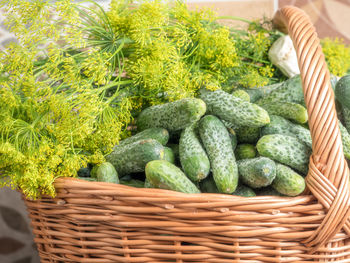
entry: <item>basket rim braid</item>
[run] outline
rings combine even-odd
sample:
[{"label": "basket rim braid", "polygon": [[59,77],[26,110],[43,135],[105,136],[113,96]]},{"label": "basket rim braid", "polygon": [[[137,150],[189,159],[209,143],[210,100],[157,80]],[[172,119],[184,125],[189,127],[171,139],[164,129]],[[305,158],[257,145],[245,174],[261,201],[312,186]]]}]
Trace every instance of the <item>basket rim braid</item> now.
[{"label": "basket rim braid", "polygon": [[31,221],[36,243],[42,262],[212,262],[307,262],[311,261],[334,262],[350,262],[350,241],[349,170],[344,157],[333,93],[330,82],[330,75],[314,27],[305,12],[295,7],[289,6],[279,9],[273,20],[277,28],[291,36],[297,53],[313,144],[313,152],[310,158],[309,172],[306,178],[307,190],[305,195],[294,197],[262,196],[247,198],[222,194],[187,194],[161,189],[141,189],[123,185],[98,182],[89,182],[73,178],[58,178],[55,182],[57,193],[56,198],[44,197],[39,200],[25,200]]}]

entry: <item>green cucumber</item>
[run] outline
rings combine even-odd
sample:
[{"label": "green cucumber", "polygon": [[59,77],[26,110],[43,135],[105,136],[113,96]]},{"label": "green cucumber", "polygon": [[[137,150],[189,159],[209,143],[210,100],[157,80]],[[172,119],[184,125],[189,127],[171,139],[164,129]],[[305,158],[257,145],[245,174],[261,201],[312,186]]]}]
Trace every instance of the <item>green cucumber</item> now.
[{"label": "green cucumber", "polygon": [[181,135],[179,145],[179,152],[181,165],[186,175],[193,181],[199,181],[205,178],[209,174],[210,170],[210,163],[208,157],[199,140],[196,134],[194,125],[191,126],[184,129]]},{"label": "green cucumber", "polygon": [[348,132],[350,132],[350,109],[346,108],[347,107],[342,107],[342,111],[344,120],[345,127],[347,128]]},{"label": "green cucumber", "polygon": [[288,167],[277,163],[276,166],[276,177],[273,182],[272,186],[275,190],[284,195],[291,196],[296,196],[300,194],[304,191],[305,187],[305,181],[303,177]]},{"label": "green cucumber", "polygon": [[186,176],[181,170],[181,169],[170,163],[164,160],[156,160],[148,162],[145,169],[146,173],[146,177],[149,182],[157,188],[172,190],[180,192],[189,193],[201,193],[198,189]]},{"label": "green cucumber", "polygon": [[105,162],[100,165],[99,165],[97,170],[96,173],[96,177],[97,181],[102,182],[117,183],[117,184],[119,183],[119,179],[118,174],[116,170],[112,164],[108,162]]},{"label": "green cucumber", "polygon": [[88,177],[92,176],[90,174],[90,168],[88,167],[83,167],[81,168],[77,171],[78,178],[79,177]]},{"label": "green cucumber", "polygon": [[205,114],[206,110],[206,105],[202,100],[194,98],[187,98],[172,102],[166,103],[161,105],[157,105],[147,108],[141,112],[137,119],[137,127],[140,132],[148,128],[157,127],[165,128],[169,131],[177,131],[187,127],[193,123],[197,121]]},{"label": "green cucumber", "polygon": [[256,147],[260,155],[264,156],[281,163],[287,165],[304,174],[306,174],[308,170],[309,158],[311,154],[311,149],[298,139],[294,137],[290,136],[277,134],[271,135],[266,135],[261,138],[258,142]]},{"label": "green cucumber", "polygon": [[235,152],[235,156],[237,160],[248,159],[255,158],[257,154],[255,146],[250,144],[239,144],[236,149]]},{"label": "green cucumber", "polygon": [[91,182],[97,182],[97,179],[96,178],[86,177],[76,177],[79,179]]},{"label": "green cucumber", "polygon": [[123,175],[131,173],[142,172],[144,171],[146,164],[150,161],[160,159],[164,159],[164,147],[157,141],[153,139],[143,140],[137,141],[133,143],[120,146],[116,146],[110,154],[105,157],[107,161],[113,164],[117,171],[119,175]]},{"label": "green cucumber", "polygon": [[350,135],[346,128],[344,127],[340,121],[338,121],[339,127],[341,134],[342,141],[343,147],[343,151],[345,156],[349,161],[350,159]]},{"label": "green cucumber", "polygon": [[250,97],[248,93],[245,91],[240,89],[238,90],[234,90],[232,93],[232,95],[245,101],[250,102]]},{"label": "green cucumber", "polygon": [[310,131],[304,127],[298,124],[296,124],[282,117],[274,115],[270,115],[270,120],[271,120],[270,124],[269,124],[265,126],[261,129],[261,135],[278,134],[292,136],[296,137],[304,143],[311,148],[312,146],[312,140]]},{"label": "green cucumber", "polygon": [[237,129],[236,130],[237,138],[238,142],[243,143],[256,143],[260,137],[260,128],[252,127],[241,127]]},{"label": "green cucumber", "polygon": [[130,137],[123,140],[119,142],[119,145],[123,145],[128,144],[141,140],[148,139],[152,139],[156,140],[162,144],[162,145],[166,145],[169,139],[169,134],[167,130],[163,128],[149,128]]},{"label": "green cucumber", "polygon": [[175,160],[175,164],[178,165],[180,165],[179,152],[179,145],[177,144],[170,143],[172,144],[167,144],[167,147],[171,148],[173,152]]},{"label": "green cucumber", "polygon": [[237,146],[237,136],[235,132],[232,128],[228,128],[227,130],[228,130],[231,140],[231,142],[233,150],[235,150]]},{"label": "green cucumber", "polygon": [[204,100],[207,105],[207,113],[217,116],[221,119],[229,122],[237,126],[241,126],[260,127],[265,125],[270,122],[268,113],[263,109],[257,105],[251,103],[238,98],[232,95],[221,90],[211,91],[204,89],[200,89],[200,98]]},{"label": "green cucumber", "polygon": [[243,183],[253,188],[259,188],[267,186],[272,183],[276,176],[276,167],[275,162],[265,157],[257,157],[257,158],[241,160],[237,162],[240,178]]},{"label": "green cucumber", "polygon": [[172,149],[168,147],[164,147],[164,160],[166,160],[171,163],[175,164],[175,157],[174,153]]},{"label": "green cucumber", "polygon": [[146,177],[144,184],[144,188],[155,188]]},{"label": "green cucumber", "polygon": [[199,183],[201,191],[204,193],[219,193],[219,190],[218,190],[214,180],[212,176],[210,175]]},{"label": "green cucumber", "polygon": [[285,196],[276,190],[271,186],[266,186],[268,187],[259,188],[256,192],[257,196]]},{"label": "green cucumber", "polygon": [[252,197],[256,196],[256,195],[253,189],[250,188],[244,185],[238,185],[235,191],[235,192],[232,193],[232,195],[240,196],[245,197]]},{"label": "green cucumber", "polygon": [[264,104],[260,104],[259,102],[259,105],[263,108],[271,115],[277,115],[294,121],[301,124],[306,123],[308,120],[308,116],[307,109],[303,106],[302,105],[290,102],[275,101],[271,101],[271,102]]},{"label": "green cucumber", "polygon": [[258,100],[270,93],[275,89],[282,85],[284,83],[282,82],[274,84],[273,84],[261,87],[249,88],[243,90],[248,93],[250,97],[250,102],[254,103]]},{"label": "green cucumber", "polygon": [[143,181],[135,179],[130,179],[132,180],[120,180],[120,184],[134,187],[139,188],[144,188],[145,183]]},{"label": "green cucumber", "polygon": [[97,170],[99,166],[100,165],[94,165],[90,172],[90,177],[92,178],[96,178],[97,174]]},{"label": "green cucumber", "polygon": [[342,106],[347,108],[350,109],[350,75],[346,75],[342,77],[341,77],[336,84],[335,90],[335,94],[337,99],[342,105]]},{"label": "green cucumber", "polygon": [[212,171],[215,182],[220,192],[225,193],[230,193],[234,192],[237,186],[238,182],[238,171],[233,150],[232,147],[232,143],[228,132],[226,128],[222,122],[216,117],[211,115],[207,115],[200,120],[199,125],[199,130],[200,136],[205,148],[209,158]]}]

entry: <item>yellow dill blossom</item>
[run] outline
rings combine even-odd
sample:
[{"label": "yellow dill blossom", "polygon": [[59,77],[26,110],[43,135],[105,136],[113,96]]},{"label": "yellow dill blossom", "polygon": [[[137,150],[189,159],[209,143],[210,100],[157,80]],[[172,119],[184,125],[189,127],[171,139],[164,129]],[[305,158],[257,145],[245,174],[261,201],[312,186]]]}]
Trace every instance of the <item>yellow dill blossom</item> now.
[{"label": "yellow dill blossom", "polygon": [[326,61],[327,62],[330,73],[340,77],[346,74],[347,72],[350,68],[350,46],[345,45],[343,39],[336,38],[334,39],[326,38],[321,41],[323,53],[324,53]]}]

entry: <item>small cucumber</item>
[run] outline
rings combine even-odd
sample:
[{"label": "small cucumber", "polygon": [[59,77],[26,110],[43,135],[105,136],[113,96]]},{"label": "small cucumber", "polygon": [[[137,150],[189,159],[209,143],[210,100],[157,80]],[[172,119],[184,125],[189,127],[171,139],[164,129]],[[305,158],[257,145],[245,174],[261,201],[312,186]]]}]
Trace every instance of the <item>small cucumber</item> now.
[{"label": "small cucumber", "polygon": [[245,197],[252,197],[256,196],[255,191],[250,188],[244,185],[238,185],[235,191],[235,192],[232,193],[232,195],[240,196]]},{"label": "small cucumber", "polygon": [[157,105],[147,108],[141,112],[137,119],[137,127],[140,132],[148,128],[157,127],[165,128],[169,131],[177,131],[187,127],[193,123],[197,121],[205,114],[206,110],[206,105],[202,100],[194,98],[187,98],[172,102],[166,103],[161,105]]},{"label": "small cucumber", "polygon": [[175,156],[172,149],[168,147],[164,147],[164,160],[166,160],[171,163],[174,164],[175,164]]},{"label": "small cucumber", "polygon": [[256,192],[257,196],[285,196],[276,190],[271,186],[266,186],[268,187],[259,188]]},{"label": "small cucumber", "polygon": [[234,192],[237,186],[238,182],[238,171],[233,150],[232,147],[232,143],[228,132],[226,128],[222,122],[216,117],[211,115],[207,115],[200,120],[199,125],[199,130],[200,136],[205,148],[209,158],[212,171],[215,182],[220,192],[225,193],[230,193]]},{"label": "small cucumber", "polygon": [[181,165],[186,175],[193,181],[199,181],[205,178],[209,174],[210,170],[210,163],[208,157],[199,140],[196,134],[194,125],[191,126],[184,129],[181,135],[179,145],[179,152]]},{"label": "small cucumber", "polygon": [[350,109],[346,108],[347,107],[342,107],[342,110],[344,121],[345,126],[348,131],[349,133],[350,131]]},{"label": "small cucumber", "polygon": [[232,93],[232,95],[245,101],[250,102],[250,98],[249,94],[245,91],[240,89],[236,90],[235,89]]},{"label": "small cucumber", "polygon": [[120,184],[134,187],[139,188],[144,188],[145,183],[143,181],[134,179],[130,179],[132,180],[120,180]]},{"label": "small cucumber", "polygon": [[239,144],[236,149],[235,152],[235,156],[237,160],[248,159],[250,159],[256,157],[257,154],[255,146],[250,144]]},{"label": "small cucumber", "polygon": [[346,128],[344,127],[340,121],[338,121],[341,134],[342,141],[343,147],[343,151],[345,156],[349,161],[350,159],[350,135]]},{"label": "small cucumber", "polygon": [[235,132],[232,128],[228,128],[229,135],[231,139],[231,142],[233,150],[235,150],[237,146],[237,136]]},{"label": "small cucumber", "polygon": [[227,121],[237,126],[241,126],[260,127],[265,125],[270,122],[268,113],[263,109],[257,105],[243,100],[236,97],[231,94],[227,93],[222,90],[211,91],[204,89],[200,89],[200,98],[204,100],[207,105],[207,112],[216,116],[223,120]]},{"label": "small cucumber", "polygon": [[271,135],[266,135],[261,138],[258,142],[256,147],[260,155],[264,156],[281,163],[289,166],[304,174],[307,174],[308,168],[309,158],[311,154],[311,149],[295,137],[284,135],[276,134]]},{"label": "small cucumber", "polygon": [[120,142],[118,145],[124,145],[128,144],[141,140],[148,139],[152,139],[156,140],[162,144],[162,145],[166,145],[169,139],[169,134],[167,130],[163,128],[149,128],[132,136],[121,141]]},{"label": "small cucumber", "polygon": [[144,184],[144,188],[155,188],[146,177]]},{"label": "small cucumber", "polygon": [[144,171],[146,164],[150,161],[160,159],[164,159],[164,147],[157,141],[153,139],[143,140],[137,141],[133,143],[119,146],[115,146],[111,154],[107,155],[106,158],[107,161],[113,164],[117,171],[119,175],[123,175],[131,173],[142,172]]},{"label": "small cucumber", "polygon": [[181,170],[181,169],[170,163],[164,160],[154,160],[147,163],[145,171],[146,171],[146,177],[149,182],[157,188],[172,190],[180,192],[189,193],[201,193],[198,189],[186,176]]},{"label": "small cucumber", "polygon": [[290,102],[274,101],[272,101],[266,104],[258,104],[263,108],[271,115],[277,115],[294,121],[301,124],[306,123],[308,120],[308,114],[306,108],[302,105]]},{"label": "small cucumber", "polygon": [[277,163],[276,166],[276,177],[272,184],[272,186],[275,190],[284,195],[291,196],[296,196],[300,194],[304,191],[305,187],[305,181],[303,177],[288,167]]},{"label": "small cucumber", "polygon": [[237,162],[239,171],[240,177],[243,183],[253,188],[259,188],[264,187],[270,185],[276,176],[276,167],[275,162],[265,157],[257,157],[257,158],[241,160]]},{"label": "small cucumber", "polygon": [[201,191],[204,193],[219,193],[219,190],[218,190],[214,180],[212,176],[210,175],[199,183]]},{"label": "small cucumber", "polygon": [[116,170],[112,164],[108,162],[105,162],[100,165],[99,165],[97,170],[96,173],[96,177],[97,181],[102,182],[117,183],[117,184],[119,183],[119,179],[118,174]]},{"label": "small cucumber", "polygon": [[350,109],[350,75],[346,75],[342,77],[341,77],[336,84],[335,90],[335,94],[337,99],[342,105],[342,106],[347,108]]},{"label": "small cucumber", "polygon": [[252,127],[241,127],[236,130],[237,138],[238,142],[243,143],[251,143],[253,144],[257,142],[260,137],[260,128]]}]

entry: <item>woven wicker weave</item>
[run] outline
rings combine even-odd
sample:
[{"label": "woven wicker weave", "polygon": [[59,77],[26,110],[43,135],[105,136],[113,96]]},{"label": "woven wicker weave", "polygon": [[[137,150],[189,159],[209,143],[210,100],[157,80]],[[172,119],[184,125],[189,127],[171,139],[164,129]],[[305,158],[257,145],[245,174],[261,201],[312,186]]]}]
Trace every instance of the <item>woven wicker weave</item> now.
[{"label": "woven wicker weave", "polygon": [[344,158],[334,103],[334,96],[330,84],[329,75],[317,36],[311,23],[305,13],[295,7],[284,7],[277,13],[274,20],[277,26],[290,34],[296,48],[303,81],[305,99],[309,115],[309,123],[313,141],[313,154],[310,160],[310,169],[306,180],[309,192],[305,195],[292,198],[267,196],[247,198],[215,194],[185,194],[171,191],[155,189],[140,189],[116,184],[88,182],[70,178],[57,179],[55,184],[58,192],[56,199],[46,198],[36,201],[26,201],[42,262],[213,262],[217,263],[248,262],[350,262],[349,181],[349,171]]}]

